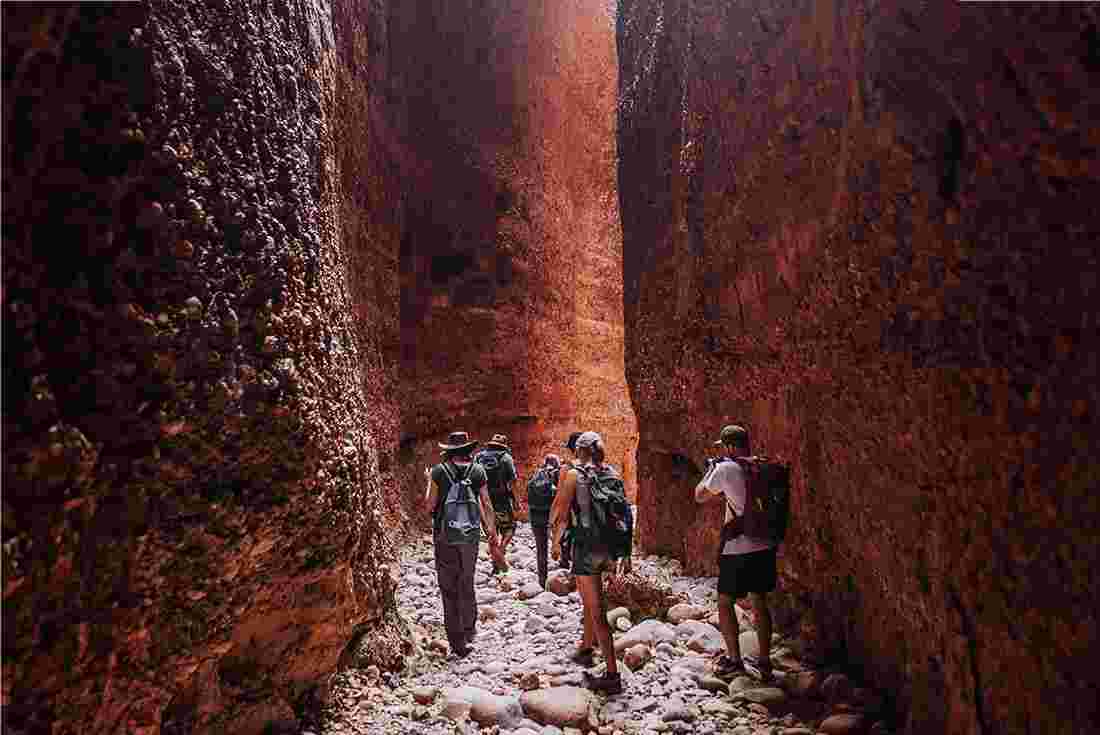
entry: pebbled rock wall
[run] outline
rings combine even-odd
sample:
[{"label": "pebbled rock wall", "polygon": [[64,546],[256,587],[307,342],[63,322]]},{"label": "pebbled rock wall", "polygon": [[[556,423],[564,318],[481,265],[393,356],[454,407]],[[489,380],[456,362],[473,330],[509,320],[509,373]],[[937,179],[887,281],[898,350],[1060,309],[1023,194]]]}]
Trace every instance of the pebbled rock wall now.
[{"label": "pebbled rock wall", "polygon": [[398,341],[396,222],[387,204],[398,183],[382,120],[387,51],[383,8],[352,0],[334,6],[289,0],[269,3],[5,3],[3,63],[3,679],[5,733],[253,733],[298,725],[325,695],[325,684],[350,639],[369,632],[368,652],[383,667],[399,664],[402,643],[388,567],[404,517],[398,498],[382,489],[391,477],[398,415],[393,390]]},{"label": "pebbled rock wall", "polygon": [[863,669],[872,681],[896,692],[899,731],[959,733],[1088,732],[1097,718],[1097,544],[1097,359],[1100,166],[1096,120],[1100,110],[1100,13],[1092,6],[781,0],[727,3],[620,0],[618,15],[620,183],[624,240],[627,378],[640,426],[638,465],[641,543],[651,549],[680,555],[694,572],[711,570],[720,510],[697,510],[690,498],[708,446],[722,424],[738,419],[752,428],[758,449],[794,463],[794,526],[781,555],[783,623],[798,626],[818,653]]},{"label": "pebbled rock wall", "polygon": [[414,2],[395,9],[390,29],[394,46],[425,50],[404,56],[399,68],[403,174],[408,184],[401,206],[401,446],[399,466],[408,499],[423,496],[423,467],[439,460],[436,442],[452,430],[464,430],[483,442],[499,432],[510,438],[522,486],[547,452],[565,453],[561,446],[571,430],[598,429],[608,442],[610,461],[623,468],[633,488],[636,426],[623,375],[622,259],[615,168],[616,61],[612,10],[595,0],[543,3],[467,2],[436,3],[429,13]]}]

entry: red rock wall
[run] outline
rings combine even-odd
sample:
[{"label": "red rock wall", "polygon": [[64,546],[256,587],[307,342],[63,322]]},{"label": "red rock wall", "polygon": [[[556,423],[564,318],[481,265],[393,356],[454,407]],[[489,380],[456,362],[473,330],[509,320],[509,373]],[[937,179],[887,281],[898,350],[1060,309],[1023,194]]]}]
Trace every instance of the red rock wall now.
[{"label": "red rock wall", "polygon": [[1100,232],[1093,202],[1100,201],[1098,11],[1092,5],[835,2],[667,3],[638,0],[620,3],[620,182],[624,238],[627,376],[640,424],[639,493],[642,545],[681,555],[696,572],[711,569],[720,511],[698,512],[689,498],[708,445],[722,424],[736,419],[751,426],[760,449],[795,463],[794,525],[782,556],[783,620],[895,693],[908,733],[1088,732],[1097,720],[1097,521],[1097,238]]},{"label": "red rock wall", "polygon": [[555,3],[452,2],[435,4],[429,11],[414,3],[395,10],[394,45],[425,50],[405,57],[400,70],[408,118],[403,122],[406,188],[402,211],[401,276],[401,465],[407,498],[423,493],[423,466],[438,460],[436,442],[452,430],[465,430],[483,442],[497,432],[509,435],[523,482],[548,451],[562,453],[561,444],[570,431],[591,428],[605,433],[611,458],[633,481],[636,428],[623,377],[621,275],[621,239],[616,208],[615,129],[616,65],[612,18],[606,6],[589,0]]},{"label": "red rock wall", "polygon": [[387,568],[403,512],[383,483],[391,480],[397,421],[393,387],[397,352],[397,235],[387,202],[398,183],[380,120],[385,106],[377,80],[386,78],[383,11],[371,4],[155,2],[146,4],[4,4],[3,391],[3,695],[5,732],[102,733],[257,732],[312,710],[352,633],[368,628],[380,664],[391,665],[402,652],[392,610],[393,583]]}]

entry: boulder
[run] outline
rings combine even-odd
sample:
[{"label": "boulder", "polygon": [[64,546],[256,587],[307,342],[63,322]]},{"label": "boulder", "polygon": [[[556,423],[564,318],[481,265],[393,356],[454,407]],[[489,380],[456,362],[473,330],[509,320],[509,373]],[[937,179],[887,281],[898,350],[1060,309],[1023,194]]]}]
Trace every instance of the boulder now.
[{"label": "boulder", "polygon": [[518,698],[523,710],[531,719],[546,725],[552,725],[560,727],[586,727],[591,713],[595,711],[599,700],[587,689],[575,686],[556,686],[550,688],[525,692]]},{"label": "boulder", "polygon": [[655,619],[650,619],[637,624],[615,640],[615,651],[620,652],[639,643],[645,643],[651,645],[662,641],[675,642],[677,635],[674,627]]},{"label": "boulder", "polygon": [[498,695],[483,689],[471,686],[445,689],[445,711],[448,704],[457,701],[464,701],[470,703],[469,714],[470,718],[482,725],[498,725],[505,728],[513,728],[523,717],[523,711],[518,697]]}]

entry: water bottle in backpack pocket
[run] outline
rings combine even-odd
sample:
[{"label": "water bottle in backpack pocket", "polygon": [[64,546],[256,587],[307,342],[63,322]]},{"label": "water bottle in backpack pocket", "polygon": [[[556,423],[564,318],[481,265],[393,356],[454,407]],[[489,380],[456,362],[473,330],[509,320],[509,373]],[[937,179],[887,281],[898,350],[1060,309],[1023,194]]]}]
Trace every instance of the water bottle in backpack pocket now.
[{"label": "water bottle in backpack pocket", "polygon": [[481,521],[480,516],[480,507],[469,478],[472,465],[468,466],[461,478],[455,475],[446,462],[442,466],[449,483],[441,503],[439,517],[439,532],[444,542],[451,545],[477,543],[480,538]]}]

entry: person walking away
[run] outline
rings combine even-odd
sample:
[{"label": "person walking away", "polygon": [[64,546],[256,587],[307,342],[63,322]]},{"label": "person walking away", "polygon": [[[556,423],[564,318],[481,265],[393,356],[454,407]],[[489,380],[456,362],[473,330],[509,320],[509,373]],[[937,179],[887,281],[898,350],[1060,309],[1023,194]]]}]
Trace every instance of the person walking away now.
[{"label": "person walking away", "polygon": [[759,646],[758,670],[762,681],[772,681],[770,653],[772,621],[766,594],[775,590],[777,576],[776,543],[773,539],[749,536],[739,532],[738,526],[745,513],[747,493],[746,472],[737,459],[750,457],[750,443],[748,431],[739,425],[727,425],[721,431],[720,437],[714,444],[723,448],[727,454],[710,467],[695,489],[695,499],[698,504],[725,500],[725,522],[719,560],[718,603],[720,627],[727,653],[719,658],[714,673],[720,678],[728,679],[746,671],[739,644],[739,625],[734,606],[736,600],[748,595],[754,608]]},{"label": "person walking away", "polygon": [[517,473],[506,435],[496,433],[474,457],[474,462],[483,467],[488,480],[488,489],[494,512],[496,527],[500,537],[500,542],[493,557],[493,574],[507,571],[508,567],[504,557],[515,532],[514,499],[513,484],[517,478]]},{"label": "person walking away", "polygon": [[[567,505],[564,511],[566,519],[566,524],[559,538],[560,553],[559,568],[567,570],[571,567],[571,548],[572,526],[568,523],[570,516]],[[577,438],[584,432],[574,431],[569,436],[563,446],[570,454],[570,459],[565,460],[562,464],[564,470],[572,469],[574,465]]]},{"label": "person walking away", "polygon": [[607,609],[601,574],[615,571],[616,559],[623,559],[622,572],[630,572],[632,521],[621,478],[615,468],[604,463],[605,449],[600,434],[585,431],[576,441],[577,464],[563,476],[559,492],[551,511],[551,532],[554,558],[560,554],[560,533],[565,524],[566,509],[573,517],[572,571],[576,578],[583,605],[583,636],[572,660],[586,667],[593,666],[594,647],[598,644],[606,664],[605,673],[597,678],[584,672],[585,684],[589,689],[615,695],[622,691],[621,677],[617,669],[612,633],[606,617]]},{"label": "person walking away", "polygon": [[547,454],[543,464],[527,483],[527,496],[530,520],[535,541],[538,581],[545,590],[548,576],[548,529],[550,510],[558,487],[560,471],[560,458],[554,454]]},{"label": "person walking away", "polygon": [[466,432],[452,432],[445,443],[439,443],[442,462],[424,470],[427,479],[426,506],[432,515],[435,565],[443,606],[445,630],[452,653],[460,659],[468,654],[476,632],[477,611],[474,578],[481,530],[484,525],[491,549],[499,544],[485,473],[482,467],[472,462],[470,456],[477,442],[470,439]]}]

